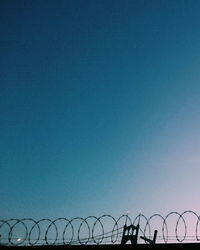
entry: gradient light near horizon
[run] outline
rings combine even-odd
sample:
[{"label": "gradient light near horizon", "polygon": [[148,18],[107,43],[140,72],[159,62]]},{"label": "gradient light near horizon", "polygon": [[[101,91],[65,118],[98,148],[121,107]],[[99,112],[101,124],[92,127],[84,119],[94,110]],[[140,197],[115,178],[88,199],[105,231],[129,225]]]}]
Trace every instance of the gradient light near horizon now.
[{"label": "gradient light near horizon", "polygon": [[1,113],[0,130],[1,203],[0,208],[2,218],[13,217],[54,218],[62,216],[66,217],[110,214],[119,215],[128,211],[132,214],[144,213],[148,215],[154,213],[165,213],[174,210],[181,212],[188,209],[198,211],[200,207],[199,191],[200,163],[200,37],[200,2],[194,0],[172,1],[107,0],[95,1],[88,0],[28,1],[1,1],[0,6],[1,31],[0,42],[0,109]]}]

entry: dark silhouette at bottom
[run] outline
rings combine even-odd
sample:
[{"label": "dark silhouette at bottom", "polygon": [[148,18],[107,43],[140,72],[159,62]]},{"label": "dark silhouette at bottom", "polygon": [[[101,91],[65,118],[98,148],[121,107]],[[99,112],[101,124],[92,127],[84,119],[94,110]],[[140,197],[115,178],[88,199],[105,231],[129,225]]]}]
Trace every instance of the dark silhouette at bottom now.
[{"label": "dark silhouette at bottom", "polygon": [[156,242],[157,232],[159,231],[155,230],[154,232],[154,236],[152,241],[151,239],[141,236],[140,238],[144,240],[144,241],[149,243],[150,244],[155,244]]},{"label": "dark silhouette at bottom", "polygon": [[122,236],[121,245],[125,245],[128,241],[131,241],[131,244],[137,244],[138,235],[139,231],[139,224],[136,226],[132,225],[128,226],[124,225],[123,235]]},{"label": "dark silhouette at bottom", "polygon": [[[139,231],[139,224],[136,226],[132,225],[128,226],[124,225],[123,233],[121,243],[121,245],[125,245],[129,240],[131,243],[132,244],[137,244]],[[155,230],[154,233],[154,235],[152,240],[146,237],[142,236],[139,237],[142,239],[146,242],[150,244],[155,244],[156,242],[157,232],[159,231]]]}]

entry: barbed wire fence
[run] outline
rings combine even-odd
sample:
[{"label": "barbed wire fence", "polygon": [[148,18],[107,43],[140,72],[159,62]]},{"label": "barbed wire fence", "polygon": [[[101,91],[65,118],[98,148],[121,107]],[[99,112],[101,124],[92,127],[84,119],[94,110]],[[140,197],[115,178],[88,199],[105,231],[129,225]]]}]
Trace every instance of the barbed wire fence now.
[{"label": "barbed wire fence", "polygon": [[124,225],[135,225],[139,224],[139,231],[138,244],[145,244],[144,240],[140,239],[141,236],[152,239],[154,230],[158,231],[156,243],[169,243],[196,242],[200,241],[200,216],[194,211],[189,210],[181,213],[175,212],[171,212],[164,216],[160,214],[154,214],[148,218],[143,214],[139,214],[132,219],[127,213],[117,218],[117,219],[110,215],[103,215],[99,217],[93,216],[89,216],[85,218],[79,217],[70,219],[64,218],[58,218],[54,220],[46,219],[35,220],[31,218],[0,220],[0,244],[5,245],[23,246],[46,245],[83,245],[116,244],[120,244],[123,232]]}]

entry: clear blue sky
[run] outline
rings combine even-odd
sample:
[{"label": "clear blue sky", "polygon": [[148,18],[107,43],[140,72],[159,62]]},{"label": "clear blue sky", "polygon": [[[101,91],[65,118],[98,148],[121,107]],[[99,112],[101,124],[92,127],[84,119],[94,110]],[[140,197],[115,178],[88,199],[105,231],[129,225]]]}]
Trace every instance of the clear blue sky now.
[{"label": "clear blue sky", "polygon": [[1,175],[0,194],[1,199],[0,208],[2,218],[18,217],[49,218],[97,215],[107,214],[120,215],[128,210],[132,214],[138,214],[140,210],[145,214],[164,213],[173,210],[182,211],[189,208],[199,212],[200,206],[199,190],[200,184],[200,9],[200,1],[192,0],[122,0],[36,0],[32,1],[18,0],[1,0],[0,5],[0,162]]}]

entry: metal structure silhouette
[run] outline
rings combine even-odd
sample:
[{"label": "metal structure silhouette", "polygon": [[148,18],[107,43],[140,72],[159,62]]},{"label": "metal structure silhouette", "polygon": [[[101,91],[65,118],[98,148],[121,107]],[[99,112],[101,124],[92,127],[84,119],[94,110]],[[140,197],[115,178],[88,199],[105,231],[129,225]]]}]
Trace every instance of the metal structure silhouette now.
[{"label": "metal structure silhouette", "polygon": [[[93,216],[88,216],[87,218],[77,217],[72,219],[62,218],[58,218],[53,220],[45,219],[35,220],[31,218],[0,220],[0,244],[7,245],[19,245],[21,246],[26,245],[30,246],[35,245],[74,245],[97,244],[121,244],[123,236],[123,232],[132,225],[139,225],[137,243],[148,243],[153,244],[157,243],[180,242],[200,242],[200,217],[196,212],[188,210],[181,213],[175,212],[171,212],[164,216],[158,214],[154,214],[148,218],[144,215],[140,214],[132,218],[127,215],[123,215],[118,218],[115,218],[110,215],[103,215],[99,217]],[[130,236],[134,237],[129,239],[132,243],[136,242],[134,235],[129,232]],[[122,241],[127,243],[128,237]]]},{"label": "metal structure silhouette", "polygon": [[153,240],[150,239],[146,237],[142,236],[139,237],[144,240],[144,241],[149,243],[150,244],[155,244],[156,243],[156,239],[158,231],[156,229],[154,232]]},{"label": "metal structure silhouette", "polygon": [[139,224],[136,226],[132,225],[128,226],[124,225],[124,228],[122,237],[121,244],[124,245],[129,241],[132,243],[130,244],[137,244],[138,238],[139,228]]}]

